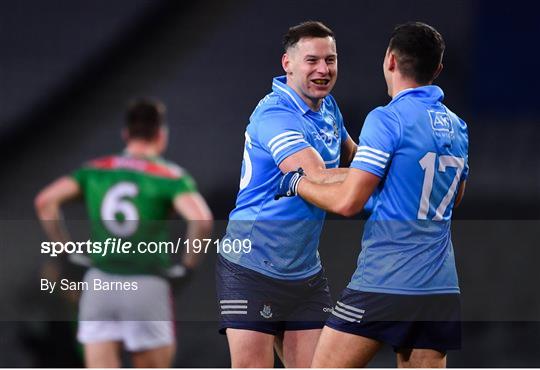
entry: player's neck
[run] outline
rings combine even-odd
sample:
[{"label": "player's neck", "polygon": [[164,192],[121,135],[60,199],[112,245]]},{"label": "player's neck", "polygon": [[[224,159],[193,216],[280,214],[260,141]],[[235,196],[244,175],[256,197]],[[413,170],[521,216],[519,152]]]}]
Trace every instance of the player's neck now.
[{"label": "player's neck", "polygon": [[311,110],[315,112],[319,111],[320,107],[322,103],[323,99],[312,99],[306,96],[293,85],[288,83],[289,82],[287,79],[287,84],[291,89],[295,91],[298,96],[302,99]]},{"label": "player's neck", "polygon": [[416,88],[422,86],[422,84],[420,84],[415,81],[408,79],[395,79],[393,82],[392,88],[390,92],[390,96],[393,98],[401,92],[407,89],[411,89]]},{"label": "player's neck", "polygon": [[125,149],[125,153],[129,154],[130,156],[139,157],[154,157],[160,154],[155,145],[151,143],[145,141],[137,140],[131,140],[127,145]]},{"label": "player's neck", "polygon": [[317,112],[319,111],[322,103],[322,99],[319,99],[315,101],[310,100],[310,101],[308,104],[308,105],[312,111]]},{"label": "player's neck", "polygon": [[305,97],[297,92],[297,93],[301,98],[308,106],[312,111],[317,112],[318,112],[321,106],[323,99],[310,99],[309,97]]}]

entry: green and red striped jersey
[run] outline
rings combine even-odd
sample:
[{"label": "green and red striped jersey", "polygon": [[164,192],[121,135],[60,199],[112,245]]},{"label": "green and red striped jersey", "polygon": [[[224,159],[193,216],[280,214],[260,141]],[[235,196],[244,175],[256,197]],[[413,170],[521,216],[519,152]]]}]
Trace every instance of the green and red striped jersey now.
[{"label": "green and red striped jersey", "polygon": [[83,194],[91,224],[91,238],[93,242],[97,241],[104,242],[108,238],[117,238],[133,243],[130,253],[116,253],[103,256],[96,254],[90,255],[95,267],[107,272],[121,274],[150,274],[155,273],[171,264],[168,254],[159,254],[139,253],[134,246],[141,241],[167,241],[169,237],[165,220],[170,217],[174,198],[179,194],[197,191],[195,182],[185,170],[173,163],[158,157],[136,157],[123,154],[103,157],[90,161],[77,170],[72,175],[79,185]]}]

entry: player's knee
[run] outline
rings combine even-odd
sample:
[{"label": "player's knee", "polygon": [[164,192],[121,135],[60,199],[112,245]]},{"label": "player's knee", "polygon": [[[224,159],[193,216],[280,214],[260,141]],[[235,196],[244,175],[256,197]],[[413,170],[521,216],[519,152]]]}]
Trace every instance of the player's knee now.
[{"label": "player's knee", "polygon": [[261,356],[256,353],[250,353],[252,354],[241,356],[232,356],[231,363],[231,368],[274,368],[274,360],[273,356]]},{"label": "player's knee", "polygon": [[414,349],[411,354],[408,360],[403,367],[424,368],[446,368],[446,353],[435,350],[418,349]]},{"label": "player's knee", "polygon": [[85,355],[84,362],[86,368],[117,368],[121,366],[120,358],[116,356],[112,355],[108,356],[100,355],[99,356],[93,355]]},{"label": "player's knee", "polygon": [[274,355],[272,346],[265,343],[258,346],[236,346],[230,347],[231,357],[231,366],[234,368],[262,368],[260,367],[270,368],[274,366]]},{"label": "player's knee", "polygon": [[323,359],[321,359],[316,353],[311,363],[311,368],[324,368],[325,366]]},{"label": "player's knee", "polygon": [[316,349],[311,362],[311,368],[322,368],[335,367],[330,363],[331,361],[331,354],[326,351],[327,346],[322,346],[321,347],[320,342]]},{"label": "player's knee", "polygon": [[171,367],[173,361],[175,350],[175,345],[163,347],[143,352],[136,352],[132,355],[132,359],[134,367],[141,368],[164,368]]}]

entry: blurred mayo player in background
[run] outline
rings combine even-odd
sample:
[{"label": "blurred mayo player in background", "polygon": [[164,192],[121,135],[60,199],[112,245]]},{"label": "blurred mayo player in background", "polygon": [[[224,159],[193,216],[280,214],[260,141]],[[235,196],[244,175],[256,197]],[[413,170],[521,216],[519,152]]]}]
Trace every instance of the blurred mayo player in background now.
[{"label": "blurred mayo player in background", "polygon": [[329,95],[337,79],[337,60],[336,43],[333,32],[320,22],[309,21],[290,28],[285,36],[282,66],[287,75],[272,79],[272,92],[261,100],[252,114],[245,133],[246,138],[240,186],[235,209],[232,211],[224,240],[250,240],[252,245],[251,253],[227,253],[223,247],[217,261],[216,273],[218,301],[221,318],[221,334],[226,333],[233,367],[272,367],[274,363],[274,347],[286,367],[306,367],[310,365],[318,338],[332,305],[329,290],[317,250],[325,212],[299,198],[291,198],[275,201],[274,194],[283,173],[302,167],[309,176],[317,181],[328,182],[343,180],[347,169],[337,169],[340,164],[348,166],[356,151],[356,145],[346,131],[340,111],[334,99]]},{"label": "blurred mayo player in background", "polygon": [[395,28],[385,55],[383,68],[391,103],[368,114],[360,135],[358,150],[345,181],[339,184],[316,184],[296,170],[284,176],[278,195],[298,194],[306,200],[326,210],[348,216],[360,212],[370,197],[374,200],[373,212],[365,226],[358,266],[348,286],[342,294],[324,328],[313,361],[313,367],[364,367],[384,342],[392,345],[397,353],[398,367],[445,367],[447,350],[460,349],[461,335],[459,287],[450,232],[452,209],[461,202],[468,173],[468,133],[466,124],[443,104],[443,91],[432,83],[442,69],[442,59],[445,46],[441,35],[431,26],[418,22],[404,24]]},{"label": "blurred mayo player in background", "polygon": [[[127,144],[123,154],[107,156],[89,162],[71,175],[59,178],[40,192],[35,201],[36,210],[47,236],[53,241],[65,242],[70,239],[63,225],[60,208],[63,203],[80,197],[84,198],[91,223],[92,240],[102,242],[111,237],[132,241],[134,245],[140,241],[167,241],[169,237],[164,220],[168,219],[172,208],[188,222],[187,237],[191,240],[211,237],[212,215],[205,201],[197,191],[195,183],[185,170],[159,157],[167,147],[167,129],[165,125],[165,105],[150,99],[138,99],[129,106],[126,116],[126,126],[122,134]],[[164,276],[186,277],[198,264],[198,254],[184,254],[181,265],[173,265],[168,254],[133,253],[109,253],[105,256],[90,254],[93,266],[84,277],[90,288],[82,293],[79,310],[78,340],[84,344],[85,365],[89,367],[121,367],[121,346],[132,353],[133,367],[168,367],[172,365],[175,349],[175,333],[169,284]],[[137,290],[98,292],[92,290],[94,279],[110,282],[136,283]]]}]

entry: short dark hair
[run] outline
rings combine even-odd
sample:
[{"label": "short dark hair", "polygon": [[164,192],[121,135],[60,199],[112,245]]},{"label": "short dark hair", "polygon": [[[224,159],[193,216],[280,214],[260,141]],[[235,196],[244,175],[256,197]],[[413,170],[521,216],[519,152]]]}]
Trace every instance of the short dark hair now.
[{"label": "short dark hair", "polygon": [[434,79],[438,67],[441,62],[445,48],[445,43],[440,33],[433,27],[421,22],[409,22],[395,27],[390,39],[389,49],[396,54],[398,67],[402,75],[414,79],[417,83],[424,84],[428,83]]},{"label": "short dark hair", "polygon": [[128,138],[132,139],[136,138],[146,140],[152,140],[157,136],[160,128],[165,125],[166,109],[165,105],[161,102],[155,99],[149,98],[137,98],[129,104],[126,114],[126,123]]},{"label": "short dark hair", "polygon": [[289,28],[283,39],[283,45],[285,52],[291,47],[295,45],[300,39],[305,38],[324,38],[330,36],[335,40],[334,32],[328,27],[322,23],[318,21],[312,21],[310,20],[299,24]]}]

